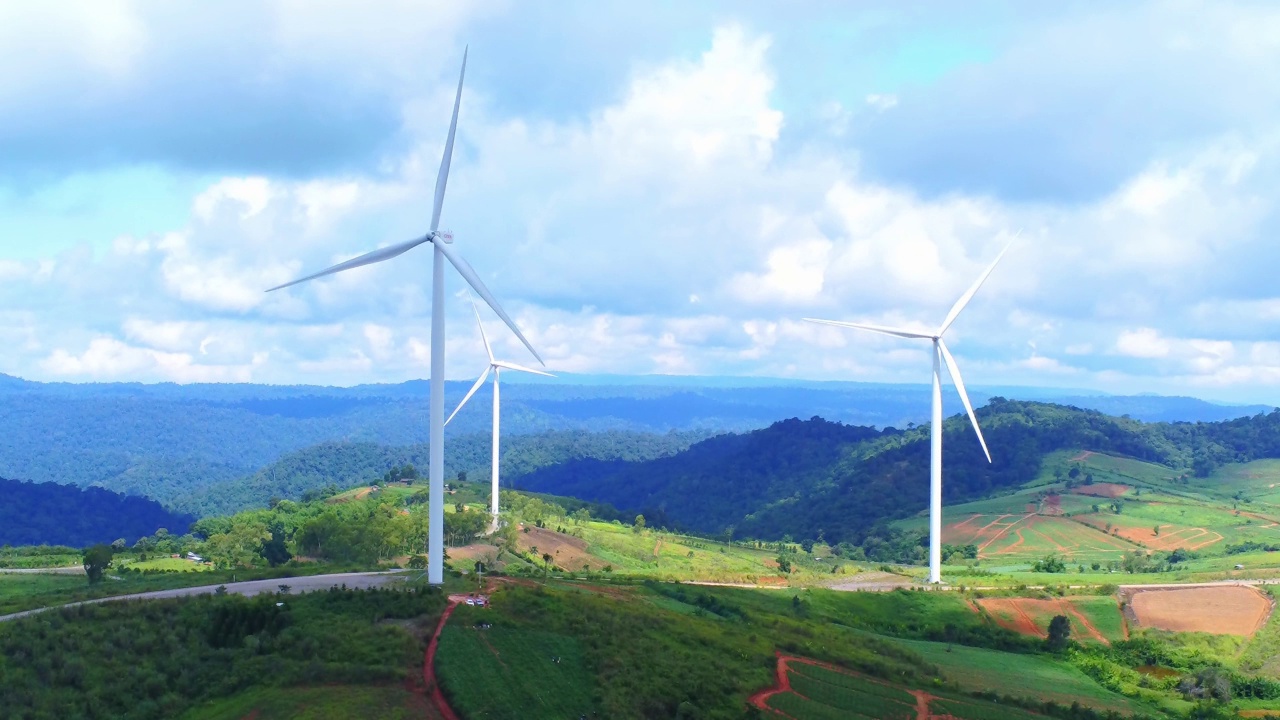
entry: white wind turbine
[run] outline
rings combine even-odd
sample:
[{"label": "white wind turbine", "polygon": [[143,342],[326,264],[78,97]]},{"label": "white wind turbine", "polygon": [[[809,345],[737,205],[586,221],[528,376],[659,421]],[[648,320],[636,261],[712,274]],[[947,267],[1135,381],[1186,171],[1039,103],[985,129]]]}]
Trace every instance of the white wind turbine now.
[{"label": "white wind turbine", "polygon": [[495,359],[485,333],[478,308],[473,301],[472,303],[480,333],[489,361],[483,372],[446,421],[446,426],[484,383],[492,370],[494,376],[493,383],[492,436],[491,509],[493,528],[497,527],[499,511],[499,443],[500,409],[500,373],[504,369],[553,377],[550,373]]},{"label": "white wind turbine", "polygon": [[930,491],[930,556],[929,583],[940,583],[942,498],[942,402],[940,364],[945,363],[987,459],[991,463],[991,457],[964,386],[957,364],[945,345],[942,336],[989,276],[1009,248],[1007,245],[988,268],[954,305],[936,332],[931,334],[867,324],[804,318],[810,322],[869,331],[908,339],[927,339],[931,341],[933,359],[932,390]]},{"label": "white wind turbine", "polygon": [[444,376],[445,362],[444,265],[446,258],[541,363],[542,359],[486,287],[472,267],[452,246],[453,236],[438,230],[455,136],[467,55],[465,51],[448,134],[436,183],[430,229],[426,234],[417,238],[376,250],[310,275],[270,289],[267,292],[331,274],[391,259],[421,244],[432,243],[433,249],[430,392],[428,581],[437,585],[443,583],[443,518],[444,504],[443,481]]}]

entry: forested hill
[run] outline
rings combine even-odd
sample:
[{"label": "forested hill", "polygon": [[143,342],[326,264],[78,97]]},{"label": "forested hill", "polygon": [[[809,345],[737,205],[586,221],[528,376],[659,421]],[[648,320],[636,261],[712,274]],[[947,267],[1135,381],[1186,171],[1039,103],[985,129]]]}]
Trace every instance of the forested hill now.
[{"label": "forested hill", "polygon": [[194,520],[191,516],[172,513],[153,501],[137,497],[128,497],[99,488],[84,489],[51,483],[31,483],[0,478],[0,537],[0,545],[28,545],[45,544],[83,547],[97,543],[110,543],[123,537],[130,545],[140,537],[154,534],[158,528],[165,528],[174,533],[184,533]]},{"label": "forested hill", "polygon": [[[646,512],[646,520],[707,532],[720,532],[731,525],[741,534],[760,538],[815,537],[821,532],[827,540],[858,542],[880,523],[914,514],[927,506],[929,453],[927,425],[900,432],[843,426],[815,418],[809,421],[789,420],[745,435],[711,438],[669,458],[640,463],[577,461],[536,471],[520,479],[523,488],[611,504],[626,512]],[[1222,463],[1280,456],[1280,411],[1216,423],[1146,423],[1067,406],[995,398],[977,412],[994,461],[988,464],[963,414],[944,421],[944,497],[947,503],[976,499],[1034,478],[1046,453],[1061,449],[1080,448],[1129,456],[1205,475]]]},{"label": "forested hill", "polygon": [[[425,475],[428,464],[429,445],[390,446],[364,442],[326,442],[294,452],[252,474],[204,487],[166,500],[174,508],[200,516],[227,514],[267,506],[272,498],[299,500],[308,492],[331,486],[342,488],[376,481],[391,469],[411,465]],[[501,472],[507,483],[540,468],[571,461],[589,459],[637,462],[670,456],[707,437],[705,432],[646,433],[621,431],[588,432],[582,431],[556,431],[503,438]],[[453,439],[445,445],[445,477],[456,478],[461,471],[472,481],[489,482],[491,470],[491,435],[473,434]]]},{"label": "forested hill", "polygon": [[[0,476],[92,486],[169,501],[253,473],[290,453],[323,443],[346,442],[405,447],[427,441],[427,382],[347,387],[285,386],[238,384],[38,383],[0,375]],[[569,376],[538,382],[512,382],[503,387],[503,433],[508,437],[553,431],[740,432],[762,428],[781,418],[818,416],[848,424],[901,427],[927,419],[929,386],[734,378],[592,378]],[[1073,398],[1070,403],[1146,419],[1217,419],[1256,413],[1259,407],[1215,405],[1191,398],[1098,396]],[[490,431],[488,387],[446,429],[448,441]],[[1080,391],[1012,387],[998,394],[1043,401],[1076,396]],[[470,380],[445,383],[446,405],[452,408],[471,385]],[[995,391],[975,386],[971,395],[981,403]]]}]

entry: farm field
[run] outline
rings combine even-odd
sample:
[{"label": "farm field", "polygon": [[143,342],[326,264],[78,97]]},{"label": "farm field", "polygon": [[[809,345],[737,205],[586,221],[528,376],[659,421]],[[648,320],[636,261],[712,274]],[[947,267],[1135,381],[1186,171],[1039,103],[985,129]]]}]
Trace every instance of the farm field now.
[{"label": "farm field", "polygon": [[1044,638],[1047,634],[1049,624],[1055,615],[1064,615],[1071,621],[1072,639],[1082,642],[1096,642],[1105,644],[1124,639],[1126,635],[1120,609],[1113,597],[1071,597],[1049,599],[1027,598],[982,598],[973,602],[999,625],[1023,634]]},{"label": "farm field", "polygon": [[1217,586],[1142,590],[1131,593],[1129,604],[1138,625],[1176,632],[1202,632],[1250,637],[1264,625],[1272,609],[1272,598],[1251,587],[1237,586]]},{"label": "farm field", "polygon": [[[1114,559],[1127,550],[1133,549],[1134,545],[1068,518],[1032,514],[1002,515],[971,515],[944,525],[943,542],[956,545],[975,544],[978,548],[979,558],[999,562],[1030,562],[1050,554],[1057,554],[1069,560],[1102,557]],[[959,506],[953,513],[966,510],[967,506]]]},{"label": "farm field", "polygon": [[441,717],[423,692],[414,692],[400,685],[370,686],[346,685],[330,685],[320,687],[260,688],[194,708],[181,716],[182,720],[241,720],[248,717],[257,720],[359,720],[371,717],[399,720]]},{"label": "farm field", "polygon": [[561,634],[509,627],[499,623],[482,630],[477,625],[493,619],[493,613],[460,604],[442,634],[437,652],[437,676],[451,704],[466,717],[505,718],[562,718],[593,714],[597,709],[593,696],[594,681],[587,670],[581,646],[576,639]]}]

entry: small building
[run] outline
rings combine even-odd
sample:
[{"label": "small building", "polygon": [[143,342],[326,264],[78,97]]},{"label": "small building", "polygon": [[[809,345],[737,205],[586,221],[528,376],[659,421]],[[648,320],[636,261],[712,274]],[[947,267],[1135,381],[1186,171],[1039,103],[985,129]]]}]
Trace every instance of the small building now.
[{"label": "small building", "polygon": [[205,561],[202,557],[192,552],[188,552],[186,558],[188,560],[199,563]]}]

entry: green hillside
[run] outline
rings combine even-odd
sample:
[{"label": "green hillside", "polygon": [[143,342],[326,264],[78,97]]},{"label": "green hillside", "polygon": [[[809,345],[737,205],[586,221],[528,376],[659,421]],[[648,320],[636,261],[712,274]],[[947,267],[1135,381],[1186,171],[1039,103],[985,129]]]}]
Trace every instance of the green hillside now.
[{"label": "green hillside", "polygon": [[[1031,554],[1084,543],[1098,552],[1112,552],[1140,539],[1141,526],[1160,527],[1169,537],[1199,538],[1200,548],[1256,539],[1246,515],[1220,514],[1229,494],[1215,491],[1218,467],[1229,473],[1233,463],[1280,456],[1280,412],[1215,423],[1145,423],[1072,407],[995,398],[977,412],[994,461],[988,464],[963,415],[944,421],[944,500],[954,523],[961,519],[956,509],[965,503],[990,499],[963,510],[969,515],[1026,515],[1040,513],[1039,502],[1064,480],[1053,475],[1055,469],[1067,472],[1070,456],[1100,452],[1085,459],[1096,482],[1132,485],[1134,494],[1159,492],[1133,503],[1127,495],[1114,501],[1130,508],[1105,518],[1104,499],[1059,492],[1061,505],[1043,514],[1070,518],[1036,520],[1049,538],[1028,547]],[[639,463],[572,462],[540,469],[520,479],[523,487],[610,503],[625,511],[644,512],[660,523],[718,534],[731,526],[738,535],[774,539],[788,536],[860,544],[874,536],[898,544],[884,523],[913,516],[928,506],[928,427],[879,432],[839,426],[818,419],[786,421],[745,435],[711,438],[669,458]],[[1219,502],[1217,511],[1195,506],[1210,497]],[[1220,536],[1195,531],[1211,525]],[[1238,528],[1230,525],[1233,517],[1244,517]],[[1168,538],[1153,544],[1176,546]]]}]

